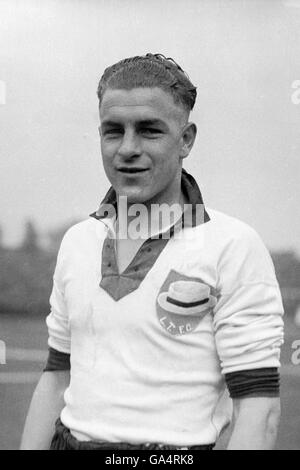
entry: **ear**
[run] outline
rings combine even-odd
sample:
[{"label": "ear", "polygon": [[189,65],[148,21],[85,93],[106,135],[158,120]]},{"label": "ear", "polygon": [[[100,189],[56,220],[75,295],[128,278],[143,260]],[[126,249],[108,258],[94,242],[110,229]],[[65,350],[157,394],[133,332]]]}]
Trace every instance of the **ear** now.
[{"label": "ear", "polygon": [[186,158],[189,154],[193,146],[197,133],[197,129],[196,125],[192,122],[188,122],[184,127],[182,131],[182,145],[180,153],[180,157],[182,158]]}]

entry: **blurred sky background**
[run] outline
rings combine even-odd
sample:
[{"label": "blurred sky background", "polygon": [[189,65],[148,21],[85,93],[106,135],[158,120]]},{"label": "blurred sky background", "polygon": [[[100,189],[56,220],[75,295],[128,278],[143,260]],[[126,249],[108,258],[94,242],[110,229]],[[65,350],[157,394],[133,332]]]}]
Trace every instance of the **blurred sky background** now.
[{"label": "blurred sky background", "polygon": [[294,0],[51,0],[0,0],[0,224],[4,231],[4,243],[14,245],[22,239],[24,220],[32,218],[41,233],[75,218],[83,219],[96,208],[109,186],[102,169],[98,135],[97,85],[104,68],[125,57],[152,52],[159,52],[172,57],[186,70],[198,89],[198,100],[192,118],[198,125],[198,137],[192,152],[184,165],[198,180],[207,206],[226,212],[252,225],[271,249],[296,249],[300,255],[300,221],[298,205],[300,201],[300,105],[292,102],[293,83],[300,78],[300,1]]}]

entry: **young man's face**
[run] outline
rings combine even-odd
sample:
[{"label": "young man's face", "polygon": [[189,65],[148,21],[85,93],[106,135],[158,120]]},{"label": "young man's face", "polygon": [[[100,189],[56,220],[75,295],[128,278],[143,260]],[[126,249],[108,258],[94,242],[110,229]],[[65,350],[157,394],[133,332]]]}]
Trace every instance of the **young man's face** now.
[{"label": "young man's face", "polygon": [[189,152],[195,137],[196,129],[193,124],[187,124],[187,112],[180,106],[175,104],[171,95],[159,88],[138,88],[130,90],[119,90],[109,89],[105,91],[100,108],[100,126],[101,146],[104,168],[107,176],[118,195],[127,196],[129,203],[147,203],[151,202],[160,203],[172,203],[178,196],[178,181],[180,181],[182,160]]}]

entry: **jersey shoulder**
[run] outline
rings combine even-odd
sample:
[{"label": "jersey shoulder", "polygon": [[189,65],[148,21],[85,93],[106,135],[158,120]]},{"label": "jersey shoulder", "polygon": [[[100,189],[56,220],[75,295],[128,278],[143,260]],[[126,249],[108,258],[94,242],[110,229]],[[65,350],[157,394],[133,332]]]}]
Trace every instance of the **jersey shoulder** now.
[{"label": "jersey shoulder", "polygon": [[263,277],[275,279],[275,272],[273,262],[269,252],[257,231],[246,223],[236,218],[215,210],[208,209],[207,211],[210,217],[210,221],[207,225],[208,236],[205,238],[209,241],[211,250],[215,252],[219,259],[220,263],[232,268],[233,264],[239,265],[241,269],[249,273],[256,271],[260,273]]},{"label": "jersey shoulder", "polygon": [[105,224],[98,220],[92,217],[86,219],[71,226],[65,233],[62,240],[61,245],[61,249],[69,246],[76,245],[85,244],[94,239],[105,236],[106,230]]},{"label": "jersey shoulder", "polygon": [[210,221],[207,225],[208,230],[215,233],[224,238],[229,239],[236,240],[243,239],[256,241],[262,243],[261,237],[260,237],[255,229],[248,224],[241,220],[237,218],[217,210],[208,208],[207,211],[210,217]]}]

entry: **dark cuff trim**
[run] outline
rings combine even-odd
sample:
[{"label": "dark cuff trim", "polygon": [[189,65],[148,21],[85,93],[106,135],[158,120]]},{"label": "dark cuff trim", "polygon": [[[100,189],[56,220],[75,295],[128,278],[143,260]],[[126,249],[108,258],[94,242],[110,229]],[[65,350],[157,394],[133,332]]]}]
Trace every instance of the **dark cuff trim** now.
[{"label": "dark cuff trim", "polygon": [[70,362],[70,354],[60,352],[55,349],[50,347],[47,362],[45,367],[43,371],[45,372],[50,371],[58,371],[69,370],[71,369]]},{"label": "dark cuff trim", "polygon": [[263,397],[278,397],[280,390],[280,376],[277,368],[261,368],[263,369],[258,369],[239,371],[231,373],[225,374],[225,379],[231,398],[242,398],[250,396]]}]

